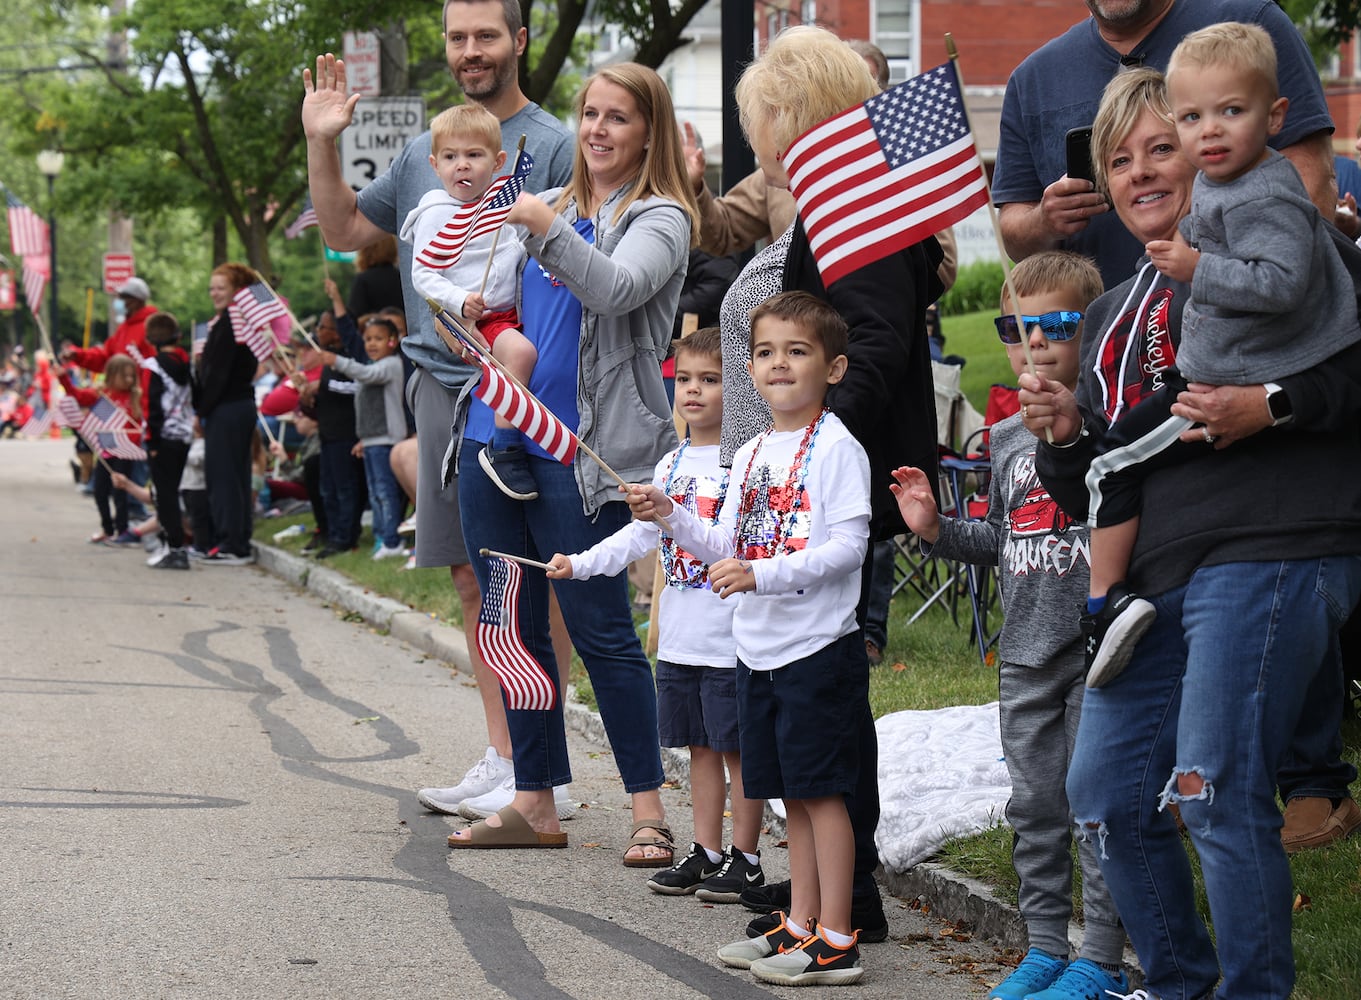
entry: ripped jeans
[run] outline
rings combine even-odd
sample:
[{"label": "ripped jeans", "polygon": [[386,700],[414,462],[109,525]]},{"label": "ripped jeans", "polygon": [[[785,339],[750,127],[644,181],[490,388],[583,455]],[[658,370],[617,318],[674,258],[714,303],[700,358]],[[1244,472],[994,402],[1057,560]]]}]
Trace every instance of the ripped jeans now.
[{"label": "ripped jeans", "polygon": [[[1106,687],[1086,692],[1067,789],[1079,834],[1096,835],[1101,869],[1146,975],[1146,989],[1164,1000],[1193,1000],[1210,994],[1223,971],[1217,996],[1225,1000],[1286,1000],[1295,981],[1291,936],[1292,875],[1280,839],[1281,815],[1275,799],[1275,772],[1290,742],[1309,683],[1324,662],[1337,631],[1361,592],[1361,556],[1203,566],[1187,584],[1151,598],[1158,615],[1126,670]],[[1201,862],[1218,944],[1217,951],[1195,909],[1191,870],[1173,820],[1162,806],[1177,801]]]}]

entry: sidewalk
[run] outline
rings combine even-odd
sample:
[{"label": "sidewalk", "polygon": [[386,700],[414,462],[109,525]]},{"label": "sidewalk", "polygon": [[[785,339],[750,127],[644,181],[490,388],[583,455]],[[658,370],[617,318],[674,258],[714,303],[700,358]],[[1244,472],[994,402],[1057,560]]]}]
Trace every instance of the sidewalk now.
[{"label": "sidewalk", "polygon": [[[360,615],[372,626],[387,629],[391,636],[431,656],[472,674],[463,631],[391,599],[364,590],[345,575],[257,540],[254,544],[259,567],[348,612]],[[905,902],[914,902],[945,921],[962,926],[1000,945],[1023,953],[1027,946],[1025,926],[1016,910],[995,897],[987,886],[933,863],[924,863],[900,874],[879,869],[880,882],[885,891]],[[566,725],[587,739],[602,746],[609,744],[599,714],[569,697],[564,700]],[[689,755],[671,748],[661,748],[666,774],[672,780],[688,785]],[[767,821],[777,831],[783,822],[767,808]],[[1080,928],[1070,928],[1070,938],[1080,939]]]}]

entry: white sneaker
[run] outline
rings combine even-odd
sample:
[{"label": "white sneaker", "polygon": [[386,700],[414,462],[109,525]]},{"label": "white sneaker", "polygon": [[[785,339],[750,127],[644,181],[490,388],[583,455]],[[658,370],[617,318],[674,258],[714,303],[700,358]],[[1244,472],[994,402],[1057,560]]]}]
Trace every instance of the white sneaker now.
[{"label": "white sneaker", "polygon": [[429,810],[451,815],[457,814],[459,806],[465,799],[485,794],[501,785],[507,777],[513,778],[513,766],[511,761],[501,758],[495,749],[489,746],[484,757],[480,759],[467,771],[459,785],[447,788],[422,788],[417,793],[418,802]]},{"label": "white sneaker", "polygon": [[[512,803],[516,790],[513,772],[499,786],[483,795],[466,799],[458,807],[458,815],[473,821],[485,819]],[[554,801],[558,820],[569,820],[576,817],[579,806],[567,796],[567,786],[555,786],[554,791]]]},{"label": "white sneaker", "polygon": [[149,566],[155,565],[165,555],[171,550],[167,543],[158,538],[155,547],[149,550],[149,554],[145,562]]},{"label": "white sneaker", "polygon": [[414,535],[416,531],[416,526],[415,513],[401,522],[397,529],[399,535],[411,534]]},{"label": "white sneaker", "polygon": [[405,549],[401,546],[389,547],[380,543],[375,549],[372,556],[372,561],[380,561],[384,559],[398,557],[406,557],[407,553]]}]

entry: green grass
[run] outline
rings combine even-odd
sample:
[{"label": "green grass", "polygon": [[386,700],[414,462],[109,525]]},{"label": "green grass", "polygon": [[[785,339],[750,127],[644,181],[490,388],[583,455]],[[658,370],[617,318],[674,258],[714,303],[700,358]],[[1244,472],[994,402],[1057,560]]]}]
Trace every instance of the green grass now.
[{"label": "green grass", "polygon": [[[906,624],[921,600],[908,590],[893,598],[884,666],[871,673],[870,696],[875,717],[902,710],[922,710],[962,704],[982,704],[997,699],[997,670],[982,664],[971,639],[967,596],[961,597],[958,627],[944,607],[933,607],[914,624]],[[1291,863],[1297,891],[1310,898],[1310,906],[1294,915],[1294,943],[1298,975],[1296,1000],[1333,1000],[1361,995],[1361,835],[1325,849],[1294,856]],[[401,560],[373,563],[368,555],[368,535],[357,552],[334,556],[325,563],[368,588],[460,627],[462,615],[446,569],[400,570]],[[993,311],[945,317],[946,352],[967,358],[961,381],[964,392],[982,413],[989,385],[997,382],[1013,385],[1015,380],[992,323]],[[939,858],[945,865],[993,886],[1000,898],[1015,904],[1018,883],[1010,860],[1011,830],[1000,827],[946,844]],[[1344,728],[1347,759],[1361,768],[1361,722],[1351,720]],[[593,692],[578,658],[574,657],[573,678],[580,700],[594,708]],[[258,532],[262,540],[291,523],[312,524],[308,516],[262,521]],[[1197,876],[1199,909],[1208,923],[1208,911],[1193,850],[1187,842]],[[275,544],[297,554],[307,536],[295,536]],[[635,615],[640,638],[646,638],[646,615]],[[1080,877],[1076,878],[1075,905],[1080,914]]]}]

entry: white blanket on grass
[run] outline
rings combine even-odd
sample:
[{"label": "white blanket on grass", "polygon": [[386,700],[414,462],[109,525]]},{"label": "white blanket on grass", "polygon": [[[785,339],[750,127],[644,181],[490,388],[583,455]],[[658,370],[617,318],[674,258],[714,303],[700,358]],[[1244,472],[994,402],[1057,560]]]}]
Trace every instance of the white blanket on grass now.
[{"label": "white blanket on grass", "polygon": [[877,719],[881,816],[875,839],[880,859],[888,870],[902,871],[932,856],[947,839],[978,832],[1004,822],[1004,808],[1010,796],[1010,784],[1000,744],[998,702],[983,705],[950,707],[931,711],[902,711]]}]

